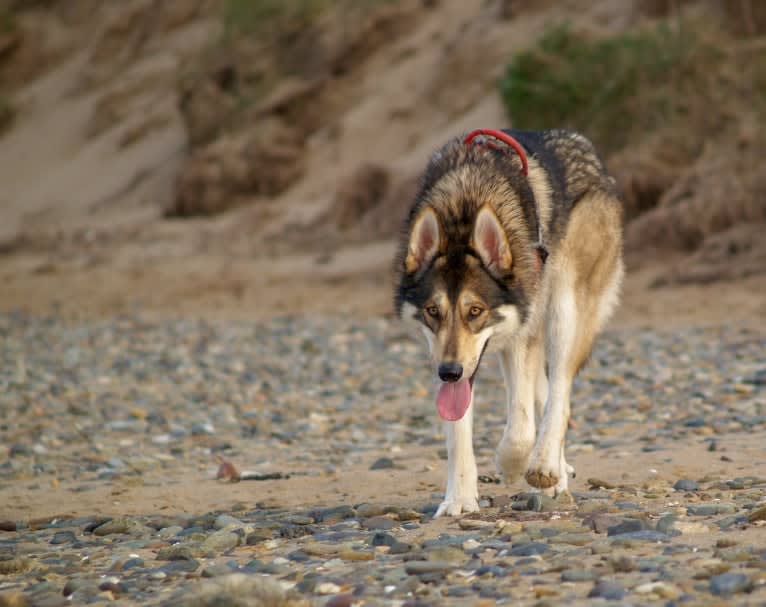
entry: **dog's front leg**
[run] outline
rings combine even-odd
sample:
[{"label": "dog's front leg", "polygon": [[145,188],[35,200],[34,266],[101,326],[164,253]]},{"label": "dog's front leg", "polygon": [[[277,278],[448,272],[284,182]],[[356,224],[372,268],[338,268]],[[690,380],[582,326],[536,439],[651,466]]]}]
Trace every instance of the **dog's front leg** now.
[{"label": "dog's front leg", "polygon": [[448,471],[447,486],[444,499],[435,513],[434,518],[444,515],[456,516],[462,513],[473,512],[478,510],[477,468],[473,448],[472,439],[473,395],[471,395],[471,402],[463,418],[455,422],[445,422],[446,443],[448,459]]},{"label": "dog's front leg", "polygon": [[536,372],[542,365],[541,355],[542,349],[537,341],[518,340],[512,346],[500,352],[499,359],[506,387],[507,409],[507,420],[502,438],[497,448],[495,461],[497,470],[507,484],[513,483],[523,475],[527,468],[530,456],[535,440],[535,412],[534,408]]}]

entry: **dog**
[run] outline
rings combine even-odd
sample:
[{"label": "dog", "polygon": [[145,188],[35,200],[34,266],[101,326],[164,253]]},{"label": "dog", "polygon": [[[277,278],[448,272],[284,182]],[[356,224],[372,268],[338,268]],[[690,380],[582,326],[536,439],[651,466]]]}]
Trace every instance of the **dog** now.
[{"label": "dog", "polygon": [[497,353],[506,387],[507,421],[494,458],[499,475],[509,484],[523,477],[529,485],[552,496],[567,492],[569,474],[575,473],[565,460],[565,436],[570,416],[570,395],[574,377],[589,357],[594,340],[618,304],[624,269],[622,257],[622,207],[615,180],[610,177],[589,139],[576,132],[560,129],[543,131],[479,130],[449,141],[430,158],[405,225],[395,260],[395,310],[399,318],[425,335],[434,372],[440,381],[435,406],[445,422],[448,468],[445,496],[434,517],[478,511],[477,471],[472,442],[474,383],[484,354]]}]

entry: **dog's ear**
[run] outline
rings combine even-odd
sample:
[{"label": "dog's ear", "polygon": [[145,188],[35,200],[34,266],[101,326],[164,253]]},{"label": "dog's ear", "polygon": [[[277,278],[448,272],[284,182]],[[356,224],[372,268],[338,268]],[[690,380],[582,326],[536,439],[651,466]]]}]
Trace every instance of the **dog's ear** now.
[{"label": "dog's ear", "polygon": [[426,207],[415,220],[411,232],[405,264],[406,272],[413,273],[420,269],[434,258],[439,250],[440,242],[440,229],[438,220],[432,208]]},{"label": "dog's ear", "polygon": [[506,234],[495,213],[489,206],[485,205],[477,214],[473,234],[473,246],[490,272],[497,276],[501,276],[509,271],[512,265],[512,256],[509,243]]}]

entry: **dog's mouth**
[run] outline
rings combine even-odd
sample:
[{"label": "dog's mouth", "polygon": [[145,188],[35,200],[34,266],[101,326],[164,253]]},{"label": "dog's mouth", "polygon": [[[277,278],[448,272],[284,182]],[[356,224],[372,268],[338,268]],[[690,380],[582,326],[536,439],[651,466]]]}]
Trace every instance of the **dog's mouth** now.
[{"label": "dog's mouth", "polygon": [[456,382],[443,382],[440,387],[436,400],[436,405],[438,413],[444,420],[453,422],[462,419],[466,413],[471,403],[474,380],[489,341],[488,339],[485,343],[473,373],[469,378],[460,380]]},{"label": "dog's mouth", "polygon": [[443,382],[440,387],[436,400],[436,406],[439,414],[444,420],[453,422],[462,419],[469,407],[471,402],[475,372],[469,379],[462,379],[456,382]]}]

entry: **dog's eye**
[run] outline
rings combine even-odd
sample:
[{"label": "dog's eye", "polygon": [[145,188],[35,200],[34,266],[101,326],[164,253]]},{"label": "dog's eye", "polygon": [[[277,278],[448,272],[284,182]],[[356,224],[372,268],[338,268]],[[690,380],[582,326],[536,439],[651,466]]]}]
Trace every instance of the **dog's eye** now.
[{"label": "dog's eye", "polygon": [[425,309],[426,313],[433,318],[438,318],[439,314],[439,310],[437,306],[433,305],[429,306],[428,305]]},{"label": "dog's eye", "polygon": [[483,311],[482,307],[476,306],[472,306],[469,310],[469,319],[474,319],[481,315]]}]

